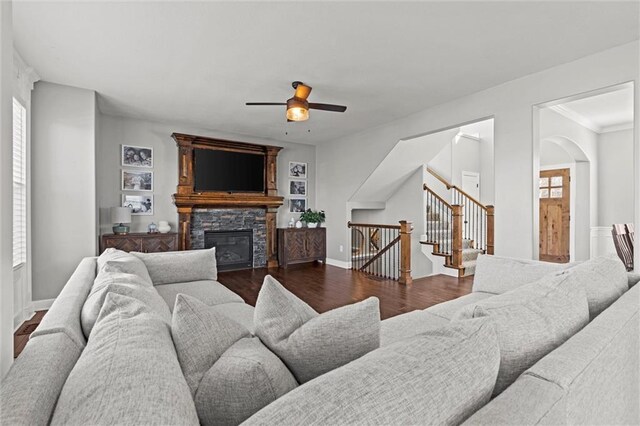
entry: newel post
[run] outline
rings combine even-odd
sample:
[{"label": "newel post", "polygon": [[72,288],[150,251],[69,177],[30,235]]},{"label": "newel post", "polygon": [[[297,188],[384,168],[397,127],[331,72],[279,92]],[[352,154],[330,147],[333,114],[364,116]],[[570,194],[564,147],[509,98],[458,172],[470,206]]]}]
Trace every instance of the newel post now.
[{"label": "newel post", "polygon": [[463,219],[463,205],[452,205],[452,266],[458,268],[462,267],[462,257],[463,245],[462,241]]},{"label": "newel post", "polygon": [[408,285],[412,284],[411,269],[411,235],[413,228],[411,221],[402,220],[400,222],[400,272],[399,281],[401,284]]},{"label": "newel post", "polygon": [[495,231],[494,222],[494,217],[495,209],[493,205],[487,205],[487,246],[486,253],[490,255],[494,255],[494,229]]}]

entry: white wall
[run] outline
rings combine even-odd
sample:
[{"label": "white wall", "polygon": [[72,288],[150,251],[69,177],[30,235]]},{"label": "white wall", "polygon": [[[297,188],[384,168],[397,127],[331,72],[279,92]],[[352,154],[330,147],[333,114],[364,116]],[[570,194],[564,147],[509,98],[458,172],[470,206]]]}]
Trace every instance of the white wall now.
[{"label": "white wall", "polygon": [[32,95],[32,160],[31,164],[32,198],[32,275],[33,299],[37,301],[55,298],[58,294],[83,257],[96,255],[97,249],[95,147],[95,92],[46,82],[37,82]]},{"label": "white wall", "polygon": [[549,166],[554,165],[571,163],[575,162],[574,158],[569,155],[563,148],[556,144],[547,140],[542,140],[540,143],[540,166]]},{"label": "white wall", "polygon": [[[100,114],[98,127],[99,131],[97,147],[97,193],[99,212],[100,234],[111,233],[113,225],[110,220],[109,207],[120,205],[121,199],[121,170],[120,153],[122,144],[151,147],[154,149],[154,216],[133,216],[132,232],[146,232],[148,223],[168,220],[173,230],[176,230],[178,217],[176,208],[171,197],[176,191],[178,180],[178,151],[176,143],[170,136],[174,132],[253,143],[279,146],[283,147],[278,156],[278,194],[287,198],[289,185],[288,170],[288,161],[308,162],[307,195],[308,208],[316,208],[315,190],[316,182],[315,157],[315,146],[248,137],[177,124],[155,122],[131,118],[116,117]],[[278,227],[285,227],[291,217],[298,218],[299,214],[289,214],[287,199],[284,205],[278,209]],[[318,205],[317,209],[324,209],[324,205]]]},{"label": "white wall", "polygon": [[[494,116],[496,234],[495,239],[496,254],[532,259],[534,244],[533,213],[533,177],[538,174],[539,150],[533,139],[533,106],[548,101],[636,79],[638,75],[638,42],[624,45],[503,84],[426,110],[381,126],[353,135],[317,145],[317,202],[327,210],[328,257],[346,261],[348,253],[339,251],[339,245],[347,246],[349,235],[346,225],[351,216],[346,206],[349,198],[399,140],[448,128],[462,122],[472,122],[484,117]],[[351,167],[356,158],[359,167]]]},{"label": "white wall", "polygon": [[13,362],[13,290],[12,267],[12,83],[13,61],[12,16],[12,1],[1,1],[0,6],[0,382]]},{"label": "white wall", "polygon": [[599,198],[598,217],[598,224],[603,227],[610,227],[615,223],[632,223],[634,210],[633,199],[634,178],[633,161],[633,129],[600,134],[598,142],[599,172],[598,177]]}]

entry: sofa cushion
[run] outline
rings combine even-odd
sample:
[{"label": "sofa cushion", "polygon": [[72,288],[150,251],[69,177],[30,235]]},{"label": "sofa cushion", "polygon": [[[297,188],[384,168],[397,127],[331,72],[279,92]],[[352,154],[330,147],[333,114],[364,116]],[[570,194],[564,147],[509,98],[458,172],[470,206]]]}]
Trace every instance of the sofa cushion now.
[{"label": "sofa cushion", "polygon": [[381,320],[380,338],[380,346],[382,347],[413,336],[436,329],[449,324],[449,320],[422,310],[416,310],[411,312],[395,316],[382,321]]},{"label": "sofa cushion", "polygon": [[69,374],[73,368],[83,350],[65,332],[57,332],[31,338],[20,355],[14,362],[0,385],[0,425],[47,425],[55,407],[58,397]]},{"label": "sofa cushion", "polygon": [[118,273],[125,273],[137,275],[151,285],[152,281],[146,266],[140,259],[126,252],[112,248],[108,248],[99,256],[97,261],[98,265],[97,273],[98,275],[103,272]]},{"label": "sofa cushion", "polygon": [[626,268],[617,256],[613,257],[606,256],[592,259],[570,268],[564,271],[578,274],[584,286],[588,302],[589,307],[590,319],[594,318],[608,307],[627,291],[629,287]]},{"label": "sofa cushion", "polygon": [[194,403],[179,365],[168,325],[139,300],[110,292],[106,298],[103,308],[92,332],[92,336],[75,366],[69,375],[58,400],[51,424],[119,424],[123,425],[148,424],[197,425],[198,421]]},{"label": "sofa cushion", "polygon": [[500,360],[499,348],[494,328],[488,318],[452,324],[393,344],[368,353],[359,359],[310,381],[285,395],[250,418],[244,425],[325,425],[370,424],[392,425],[399,424],[458,424],[488,402],[497,376]]},{"label": "sofa cushion", "polygon": [[152,311],[160,316],[167,324],[171,324],[171,314],[168,307],[162,298],[152,286],[137,275],[121,273],[106,273],[102,271],[97,278],[82,308],[81,315],[81,321],[84,334],[88,339],[98,317],[105,300],[107,294],[111,292],[135,298],[146,304]]},{"label": "sofa cushion", "polygon": [[210,307],[191,297],[180,294],[177,298],[173,315],[172,332],[181,366],[193,394],[200,421],[203,425],[237,425],[265,406],[296,387],[297,383],[282,361],[263,345],[258,338],[249,338],[249,331],[218,311],[218,306]]},{"label": "sofa cushion", "polygon": [[146,266],[152,281],[154,285],[205,280],[217,280],[217,270],[215,254],[215,247],[210,249],[200,250],[177,251],[157,253],[148,253],[132,252],[131,254],[142,260]]},{"label": "sofa cushion", "polygon": [[493,395],[498,395],[513,382],[528,368],[561,344],[587,324],[589,320],[588,307],[584,287],[578,275],[573,273],[568,273],[562,275],[549,277],[520,287],[513,290],[464,307],[456,315],[452,321],[483,317],[490,317],[494,319],[500,346],[501,357],[500,370]]},{"label": "sofa cushion", "polygon": [[522,285],[536,281],[551,273],[558,272],[573,266],[573,264],[560,264],[508,258],[491,255],[481,255],[477,257],[475,274],[473,281],[473,292],[482,292],[496,294],[501,294],[514,289]]},{"label": "sofa cushion", "polygon": [[303,383],[350,362],[379,347],[380,341],[380,323],[379,302],[377,298],[369,298],[361,302],[335,309],[320,315],[308,305],[287,290],[271,276],[267,275],[258,296],[254,313],[255,333],[267,347],[282,359],[299,383]]},{"label": "sofa cushion", "polygon": [[155,288],[167,304],[172,312],[174,307],[176,298],[178,294],[185,294],[194,297],[204,303],[211,306],[220,304],[233,303],[244,303],[244,300],[238,295],[217,281],[207,280],[183,282],[178,283],[157,285]]},{"label": "sofa cushion", "polygon": [[488,298],[494,296],[494,294],[482,292],[473,292],[449,301],[437,304],[425,309],[425,311],[450,321],[460,309],[465,306]]}]

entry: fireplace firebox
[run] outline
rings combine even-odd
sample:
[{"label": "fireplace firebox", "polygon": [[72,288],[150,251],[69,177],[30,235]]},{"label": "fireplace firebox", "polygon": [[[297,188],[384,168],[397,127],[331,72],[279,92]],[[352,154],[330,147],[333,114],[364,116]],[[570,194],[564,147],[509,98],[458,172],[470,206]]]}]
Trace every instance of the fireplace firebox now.
[{"label": "fireplace firebox", "polygon": [[216,247],[216,255],[217,267],[219,271],[223,271],[253,268],[253,230],[236,230],[234,231],[205,231],[204,240],[205,248]]}]

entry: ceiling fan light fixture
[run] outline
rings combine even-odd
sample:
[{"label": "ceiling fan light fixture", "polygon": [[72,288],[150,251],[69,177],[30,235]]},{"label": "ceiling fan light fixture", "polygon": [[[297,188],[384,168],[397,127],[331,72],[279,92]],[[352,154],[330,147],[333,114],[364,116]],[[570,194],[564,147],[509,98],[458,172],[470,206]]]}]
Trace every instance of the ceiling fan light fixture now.
[{"label": "ceiling fan light fixture", "polygon": [[305,121],[309,119],[309,114],[308,103],[304,100],[296,99],[295,97],[287,100],[287,109],[286,116],[288,120],[295,121]]}]

